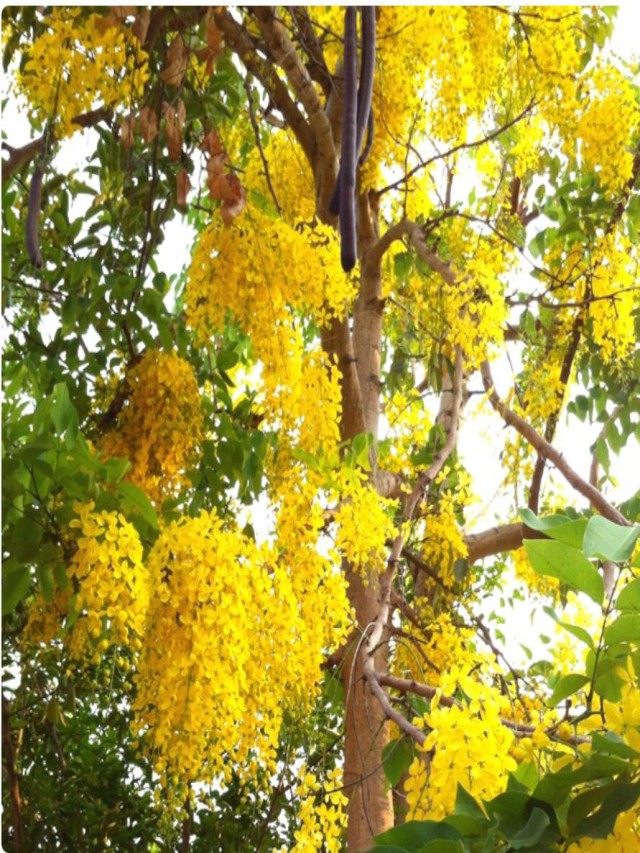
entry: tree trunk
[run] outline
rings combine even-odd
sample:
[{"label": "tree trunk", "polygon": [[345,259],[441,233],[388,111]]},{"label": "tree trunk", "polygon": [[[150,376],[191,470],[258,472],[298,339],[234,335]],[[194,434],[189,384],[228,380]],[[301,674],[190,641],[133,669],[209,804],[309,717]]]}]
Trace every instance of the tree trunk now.
[{"label": "tree trunk", "polygon": [[[362,675],[362,662],[359,643],[346,659],[344,671],[345,701],[345,760],[344,779],[349,797],[347,848],[352,852],[366,850],[372,846],[372,837],[393,826],[393,799],[381,763],[382,750],[389,740],[388,725],[378,701],[371,693]],[[352,344],[359,393],[354,397],[347,395],[343,398],[343,439],[353,438],[349,425],[358,424],[361,431],[371,433],[375,443],[377,439],[380,405],[380,353],[382,333],[381,259],[371,250],[377,240],[377,224],[373,218],[367,195],[360,195],[358,202],[358,237],[361,279],[359,295],[354,306]],[[366,584],[360,575],[348,569],[346,574],[349,585],[349,599],[356,612],[359,639],[378,615],[380,583],[378,571],[372,572]],[[385,641],[375,654],[375,666],[380,671],[387,671],[388,646]],[[375,483],[375,451],[372,455],[373,477]]]}]

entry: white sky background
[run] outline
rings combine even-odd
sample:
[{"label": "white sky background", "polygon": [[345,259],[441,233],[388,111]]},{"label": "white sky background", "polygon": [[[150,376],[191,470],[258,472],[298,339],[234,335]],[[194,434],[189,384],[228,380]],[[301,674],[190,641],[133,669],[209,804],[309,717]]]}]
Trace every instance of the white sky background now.
[{"label": "white sky background", "polygon": [[[472,484],[482,502],[470,508],[469,531],[486,529],[496,523],[496,515],[505,508],[501,501],[493,501],[505,475],[498,458],[504,439],[504,426],[496,415],[487,411],[486,405],[483,413],[477,413],[477,398],[473,398],[468,405],[460,438],[460,453],[472,476]],[[178,215],[165,229],[165,239],[156,256],[158,267],[168,275],[177,277],[188,263],[195,234]],[[588,449],[602,427],[597,424],[592,426],[582,425],[574,417],[570,432],[564,420],[559,426],[557,443],[571,465],[582,477],[587,478],[591,459]],[[629,2],[619,8],[610,50],[627,61],[639,55],[638,34],[640,30],[640,5]],[[619,488],[606,487],[607,496],[614,501],[628,497],[637,489],[640,478],[640,447],[633,439],[619,458],[612,456],[612,474],[619,482]],[[516,607],[504,630],[507,636],[515,631],[526,645],[536,645],[535,638],[542,631],[553,634],[549,620],[528,602]],[[65,143],[57,157],[57,165],[61,170],[82,169],[93,150],[95,141],[91,132],[75,133],[73,139]],[[3,115],[3,124],[10,144],[18,147],[28,142],[32,135],[22,107],[9,101]],[[511,368],[505,358],[494,365],[494,375],[499,393],[504,393],[511,385]],[[470,387],[478,390],[481,386],[479,378],[475,377]],[[567,487],[566,493],[569,498],[572,491]]]}]

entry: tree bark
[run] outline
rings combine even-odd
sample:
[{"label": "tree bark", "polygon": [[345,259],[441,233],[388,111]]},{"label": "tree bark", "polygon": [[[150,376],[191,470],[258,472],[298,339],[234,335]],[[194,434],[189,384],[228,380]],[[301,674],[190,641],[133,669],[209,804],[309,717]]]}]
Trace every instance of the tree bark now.
[{"label": "tree bark", "polygon": [[[381,754],[389,739],[388,726],[383,709],[363,676],[362,642],[346,658],[343,674],[345,690],[345,756],[344,779],[349,797],[347,843],[348,851],[362,851],[372,846],[373,836],[391,828],[394,822],[393,799],[381,763]],[[354,437],[347,425],[356,424],[364,431],[372,434],[374,441],[372,481],[376,482],[375,444],[378,434],[381,383],[380,376],[380,353],[382,334],[383,302],[381,298],[381,256],[369,250],[377,243],[377,225],[365,193],[358,197],[358,242],[361,277],[359,294],[353,309],[353,349],[359,394],[354,398],[346,395],[343,399],[343,427],[347,427],[342,439]],[[349,599],[354,608],[360,637],[364,637],[379,613],[381,585],[380,573],[374,570],[367,580],[347,568],[346,575],[349,586]],[[373,656],[376,671],[386,672],[388,667],[388,646],[386,635]]]}]

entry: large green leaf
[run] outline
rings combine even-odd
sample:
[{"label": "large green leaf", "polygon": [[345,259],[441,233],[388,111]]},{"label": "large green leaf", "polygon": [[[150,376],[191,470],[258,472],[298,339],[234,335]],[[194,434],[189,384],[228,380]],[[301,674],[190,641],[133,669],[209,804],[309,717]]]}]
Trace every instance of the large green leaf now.
[{"label": "large green leaf", "polygon": [[597,557],[615,562],[627,561],[633,552],[636,543],[640,535],[640,526],[630,527],[619,525],[601,516],[593,516],[588,522],[584,537],[584,552],[587,557]]},{"label": "large green leaf", "polygon": [[528,508],[519,510],[519,515],[529,528],[545,533],[549,538],[563,542],[576,548],[582,548],[585,531],[587,527],[587,520],[583,518],[574,519],[562,514],[555,515],[544,518],[539,518]]},{"label": "large green leaf", "polygon": [[524,544],[527,554],[532,566],[536,572],[542,575],[555,577],[573,589],[584,592],[597,604],[601,604],[604,596],[604,585],[602,577],[598,571],[580,551],[562,542],[542,540],[525,540]]}]

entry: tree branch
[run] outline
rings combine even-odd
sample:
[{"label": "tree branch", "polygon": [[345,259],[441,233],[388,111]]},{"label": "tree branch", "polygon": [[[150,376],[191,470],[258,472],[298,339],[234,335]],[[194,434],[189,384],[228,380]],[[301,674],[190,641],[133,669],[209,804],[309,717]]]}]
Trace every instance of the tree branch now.
[{"label": "tree branch", "polygon": [[245,66],[261,83],[271,98],[276,108],[281,112],[300,144],[309,162],[313,163],[314,150],[313,137],[309,125],[290,96],[284,83],[278,76],[274,65],[261,59],[257,52],[255,44],[244,26],[236,21],[225,7],[216,7],[214,13],[215,25],[222,31],[227,45],[234,51]]},{"label": "tree branch", "polygon": [[[15,148],[5,142],[2,143],[3,148],[9,152],[10,157],[2,162],[2,177],[5,181],[17,170],[35,158],[43,148],[45,140],[45,134],[19,148]],[[113,115],[113,111],[109,108],[104,106],[89,112],[78,115],[71,122],[84,129],[91,127],[103,121],[109,121]]]},{"label": "tree branch", "polygon": [[568,464],[561,454],[527,423],[524,419],[508,408],[498,395],[494,386],[489,365],[485,360],[481,368],[483,383],[492,407],[497,411],[508,425],[513,427],[521,435],[543,456],[551,461],[573,488],[589,500],[593,507],[605,517],[620,525],[629,526],[630,522],[614,507],[605,499],[601,492],[579,476]]}]

